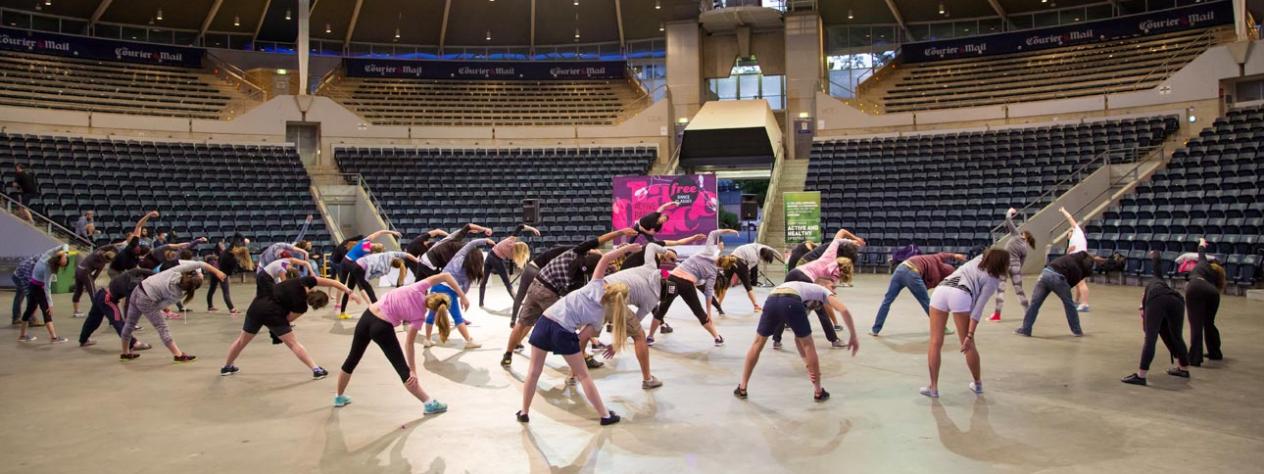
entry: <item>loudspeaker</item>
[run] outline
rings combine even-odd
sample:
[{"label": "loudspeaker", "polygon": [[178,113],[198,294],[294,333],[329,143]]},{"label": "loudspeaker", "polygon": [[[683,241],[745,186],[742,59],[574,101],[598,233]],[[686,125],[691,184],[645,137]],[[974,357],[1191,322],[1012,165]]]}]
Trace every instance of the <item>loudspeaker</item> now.
[{"label": "loudspeaker", "polygon": [[536,225],[539,223],[540,213],[539,203],[537,199],[523,199],[522,203],[523,207],[523,223],[527,225]]},{"label": "loudspeaker", "polygon": [[756,195],[748,194],[742,194],[741,199],[740,220],[752,221],[758,219],[759,207],[756,199]]}]

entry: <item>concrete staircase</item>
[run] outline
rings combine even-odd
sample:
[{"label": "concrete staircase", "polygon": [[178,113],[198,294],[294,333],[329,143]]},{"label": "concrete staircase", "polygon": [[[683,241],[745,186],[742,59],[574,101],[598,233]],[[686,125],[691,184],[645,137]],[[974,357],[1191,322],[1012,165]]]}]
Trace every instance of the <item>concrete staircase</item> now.
[{"label": "concrete staircase", "polygon": [[785,227],[784,204],[781,193],[787,192],[804,191],[809,161],[782,159],[775,166],[773,175],[765,202],[763,222],[760,227],[758,241],[777,249],[788,250],[785,240]]}]

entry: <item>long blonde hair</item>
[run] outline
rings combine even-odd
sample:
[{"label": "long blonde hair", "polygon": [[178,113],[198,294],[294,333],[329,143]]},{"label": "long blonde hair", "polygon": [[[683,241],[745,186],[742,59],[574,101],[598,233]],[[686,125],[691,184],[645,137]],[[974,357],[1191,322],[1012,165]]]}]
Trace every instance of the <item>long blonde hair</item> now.
[{"label": "long blonde hair", "polygon": [[514,264],[518,269],[522,269],[530,259],[531,255],[530,247],[527,243],[519,241],[520,242],[515,242],[512,248],[512,260]]},{"label": "long blonde hair", "polygon": [[737,258],[732,255],[725,255],[717,258],[715,263],[718,268],[723,271],[726,272],[731,269],[735,266],[737,262]]},{"label": "long blonde hair", "polygon": [[435,324],[439,333],[439,338],[442,343],[446,343],[450,335],[452,327],[449,318],[449,309],[451,302],[450,297],[445,294],[435,293],[427,296],[425,303],[427,309],[435,312]]},{"label": "long blonde hair", "polygon": [[255,271],[255,266],[249,251],[248,247],[242,246],[238,246],[231,249],[230,253],[236,260],[239,266],[244,270],[249,271]]},{"label": "long blonde hair", "polygon": [[629,297],[629,287],[624,283],[610,283],[605,286],[605,290],[601,300],[604,312],[604,321],[612,326],[613,347],[616,352],[621,351],[624,347],[628,337],[627,322],[632,316],[628,307]]},{"label": "long blonde hair", "polygon": [[851,258],[845,257],[840,257],[836,259],[838,279],[839,283],[851,283],[853,279],[854,269],[854,264]]}]

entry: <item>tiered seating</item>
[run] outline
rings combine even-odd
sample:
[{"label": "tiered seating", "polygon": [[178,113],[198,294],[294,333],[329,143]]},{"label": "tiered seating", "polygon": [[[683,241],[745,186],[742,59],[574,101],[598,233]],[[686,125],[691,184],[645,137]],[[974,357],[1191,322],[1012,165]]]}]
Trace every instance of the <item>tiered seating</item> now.
[{"label": "tiered seating", "polygon": [[898,112],[979,106],[1127,92],[1152,88],[1207,49],[1224,29],[1190,31],[1045,50],[994,57],[952,60],[902,66],[896,73],[895,84],[886,93],[883,101],[886,112]]},{"label": "tiered seating", "polygon": [[0,105],[162,116],[217,119],[232,98],[214,84],[214,78],[200,71],[185,68],[87,60],[3,51],[0,55]]},{"label": "tiered seating", "polygon": [[1180,127],[1175,116],[1168,116],[993,131],[816,142],[813,147],[805,189],[822,191],[822,223],[827,229],[848,228],[867,238],[868,245],[862,256],[862,266],[881,267],[894,247],[915,243],[927,253],[943,250],[965,253],[977,246],[991,244],[990,230],[1002,222],[1005,209],[1030,204],[1045,205],[1075,184],[1069,178],[1107,150],[1155,147]]},{"label": "tiered seating", "polygon": [[1127,272],[1137,275],[1148,275],[1150,270],[1145,256],[1148,250],[1162,250],[1169,273],[1174,272],[1173,260],[1181,253],[1195,250],[1199,237],[1205,237],[1212,245],[1211,252],[1223,260],[1231,281],[1243,287],[1253,286],[1258,280],[1264,244],[1264,189],[1259,185],[1264,177],[1264,149],[1258,149],[1264,141],[1264,108],[1234,110],[1189,142],[1187,148],[1176,152],[1167,168],[1154,174],[1149,181],[1138,186],[1135,194],[1123,199],[1118,207],[1107,211],[1101,220],[1086,225],[1090,242],[1103,254],[1120,253],[1128,258]]},{"label": "tiered seating", "polygon": [[[212,242],[239,232],[259,244],[294,240],[307,214],[320,215],[308,189],[310,181],[293,146],[274,146],[159,142],[9,134],[0,134],[0,167],[11,171],[14,161],[29,165],[40,180],[41,196],[32,202],[33,207],[72,229],[82,211],[95,210],[98,228],[111,240],[130,230],[142,213],[156,208],[162,215],[150,224],[187,236],[207,236]],[[307,236],[319,250],[332,247],[322,219],[314,220]]]},{"label": "tiered seating", "polygon": [[532,149],[471,149],[341,148],[335,149],[335,157],[342,172],[362,174],[387,215],[398,230],[410,236],[434,228],[451,229],[470,221],[501,231],[522,222],[522,198],[540,199],[542,239],[534,239],[546,246],[579,241],[609,230],[611,216],[611,180],[612,176],[645,174],[656,155],[655,147],[635,147]]},{"label": "tiered seating", "polygon": [[605,125],[614,123],[625,106],[635,98],[636,92],[626,81],[484,81],[456,80],[450,81],[362,78],[346,78],[332,88],[328,94],[373,123],[380,125],[499,126],[528,125]]}]

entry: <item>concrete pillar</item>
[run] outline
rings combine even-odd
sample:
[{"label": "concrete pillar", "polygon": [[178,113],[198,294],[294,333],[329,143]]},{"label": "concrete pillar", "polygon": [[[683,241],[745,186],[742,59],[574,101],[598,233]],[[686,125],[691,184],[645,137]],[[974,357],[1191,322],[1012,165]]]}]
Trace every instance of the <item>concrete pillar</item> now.
[{"label": "concrete pillar", "polygon": [[[820,17],[816,12],[791,13],[785,17],[785,31],[786,111],[787,123],[783,125],[791,137],[797,136],[797,130],[793,130],[794,121],[803,119],[816,121],[815,100],[816,92],[819,88],[824,74],[824,65],[822,41],[822,27]],[[787,152],[786,157],[794,159],[808,159],[810,147],[795,146],[796,139],[788,138],[786,142]]]},{"label": "concrete pillar", "polygon": [[309,94],[310,83],[309,78],[310,40],[310,3],[304,0],[296,2],[298,6],[298,28],[296,46],[296,53],[298,57],[298,82],[299,86],[298,95],[305,95]]},{"label": "concrete pillar", "polygon": [[671,22],[666,24],[667,57],[666,64],[666,79],[671,100],[672,113],[668,115],[674,119],[685,118],[692,118],[701,107],[703,100],[703,84],[701,71],[702,57],[701,27],[694,19],[685,21]]}]

